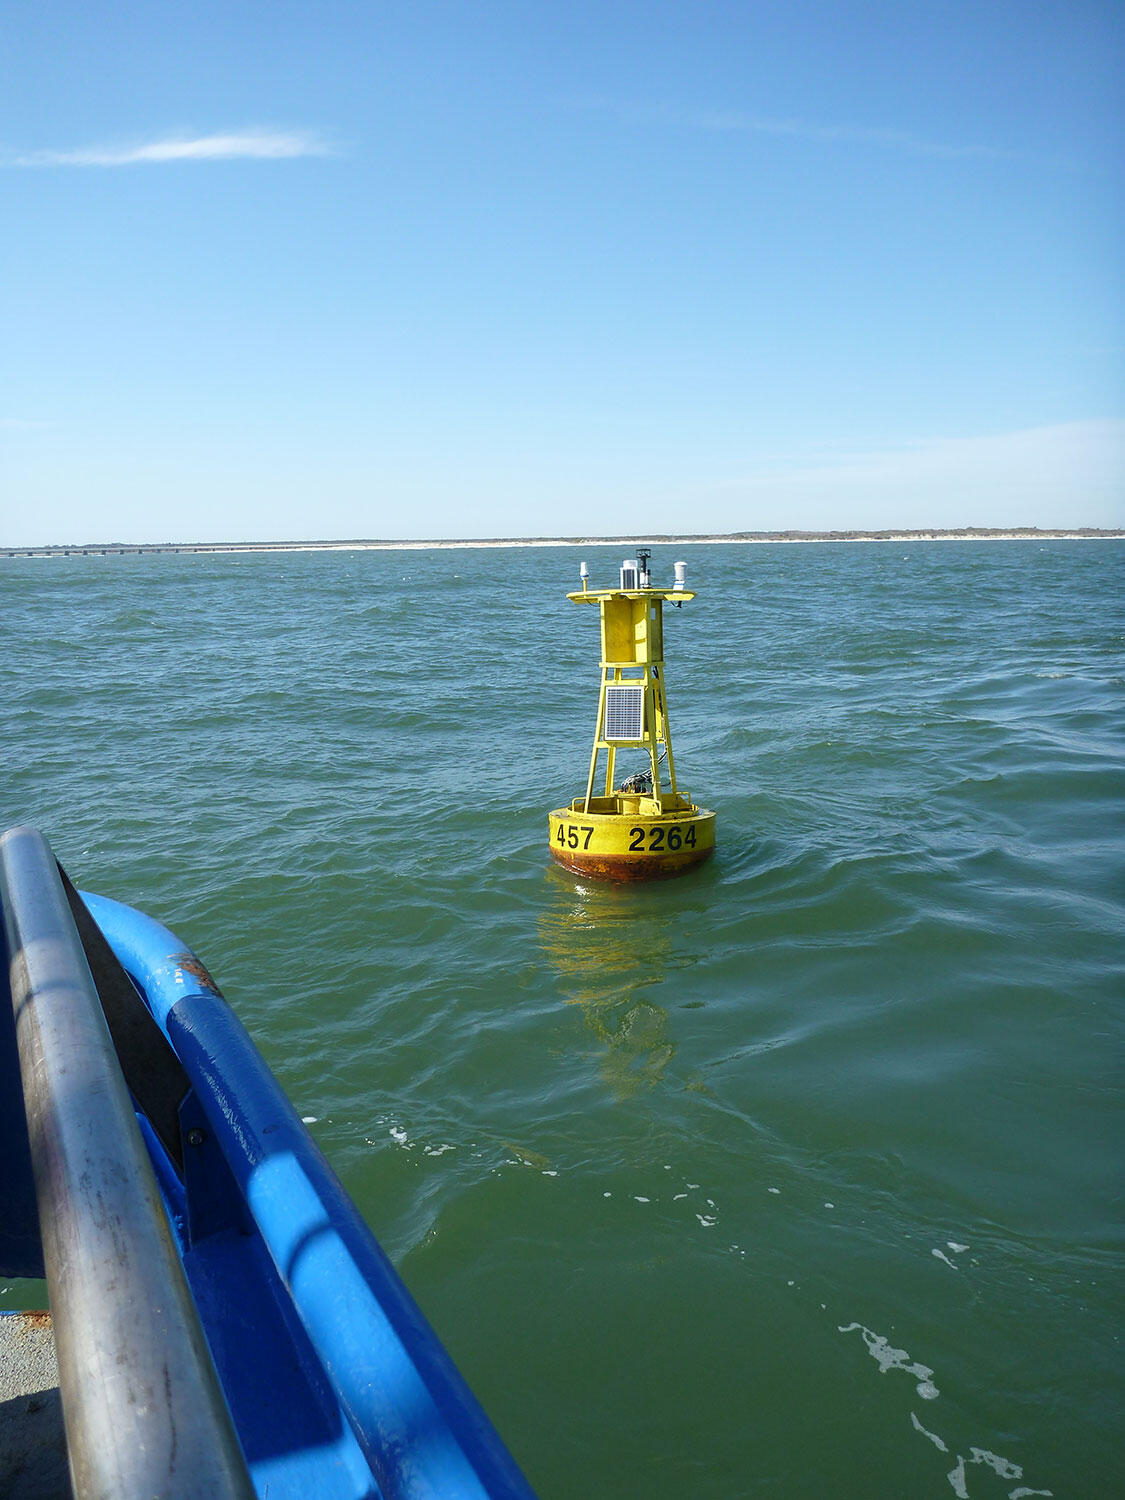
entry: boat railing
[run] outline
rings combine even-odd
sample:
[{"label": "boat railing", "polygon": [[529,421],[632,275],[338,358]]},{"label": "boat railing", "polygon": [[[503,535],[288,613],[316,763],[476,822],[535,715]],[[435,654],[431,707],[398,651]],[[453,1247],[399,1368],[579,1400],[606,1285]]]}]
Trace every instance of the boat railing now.
[{"label": "boat railing", "polygon": [[238,1019],[197,957],[153,918],[108,898],[83,892],[82,900],[148,1004],[183,1065],[192,1089],[184,1155],[189,1233],[193,1218],[193,1183],[207,1152],[217,1150],[230,1173],[227,1199],[208,1199],[210,1217],[248,1212],[292,1310],[303,1329],[386,1500],[534,1500],[533,1493],[479,1404]]},{"label": "boat railing", "polygon": [[76,1500],[137,1500],[157,1494],[179,1500],[248,1500],[255,1492],[169,1229],[152,1168],[53,854],[39,831],[21,826],[0,837],[0,892],[10,969],[10,986],[72,1478]]}]

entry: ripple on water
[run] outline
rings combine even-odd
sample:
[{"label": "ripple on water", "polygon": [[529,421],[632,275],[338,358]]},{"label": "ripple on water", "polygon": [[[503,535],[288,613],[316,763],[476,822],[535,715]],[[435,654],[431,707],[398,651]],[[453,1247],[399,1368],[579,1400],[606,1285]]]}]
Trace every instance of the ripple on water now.
[{"label": "ripple on water", "polygon": [[[1109,544],[692,548],[697,603],[666,622],[677,769],[690,793],[719,812],[718,855],[695,875],[651,889],[620,890],[581,883],[547,862],[546,812],[585,783],[597,617],[566,604],[576,550],[140,558],[0,565],[0,673],[10,755],[0,787],[8,822],[39,821],[80,883],[152,910],[201,953],[545,1497],[725,1497],[745,1491],[855,1495],[1114,1494],[1120,1487],[1114,1055],[1120,1040],[1122,679],[1116,611],[1125,547]],[[617,548],[585,549],[592,571],[611,572]]]}]

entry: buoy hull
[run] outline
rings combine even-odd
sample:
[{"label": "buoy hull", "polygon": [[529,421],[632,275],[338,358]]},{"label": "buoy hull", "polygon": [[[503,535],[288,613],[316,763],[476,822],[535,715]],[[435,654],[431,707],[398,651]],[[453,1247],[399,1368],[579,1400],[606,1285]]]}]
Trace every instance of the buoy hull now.
[{"label": "buoy hull", "polygon": [[550,853],[558,863],[575,874],[592,879],[621,882],[672,878],[694,868],[713,856],[715,845],[715,812],[691,806],[673,811],[595,810],[597,804],[631,799],[596,798],[590,811],[584,811],[583,800],[549,813]]}]

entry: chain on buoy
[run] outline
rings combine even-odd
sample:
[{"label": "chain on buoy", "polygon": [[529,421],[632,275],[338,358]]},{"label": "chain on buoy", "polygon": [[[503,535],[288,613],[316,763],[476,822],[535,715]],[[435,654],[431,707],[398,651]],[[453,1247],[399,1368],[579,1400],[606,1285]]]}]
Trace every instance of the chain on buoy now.
[{"label": "chain on buoy", "polygon": [[[663,652],[663,604],[679,605],[696,597],[685,586],[685,564],[677,561],[672,589],[653,588],[648,569],[650,551],[639,548],[636,558],[622,564],[618,589],[590,590],[585,562],[581,566],[582,591],[566,595],[574,603],[598,603],[601,617],[601,665],[596,726],[585,795],[549,814],[550,851],[555,860],[569,870],[591,878],[620,881],[671,877],[704,862],[715,849],[715,813],[697,806],[677,788],[670,732]],[[616,752],[632,748],[647,750],[650,766],[615,786]],[[601,753],[605,752],[604,791],[596,796],[594,790]]]}]

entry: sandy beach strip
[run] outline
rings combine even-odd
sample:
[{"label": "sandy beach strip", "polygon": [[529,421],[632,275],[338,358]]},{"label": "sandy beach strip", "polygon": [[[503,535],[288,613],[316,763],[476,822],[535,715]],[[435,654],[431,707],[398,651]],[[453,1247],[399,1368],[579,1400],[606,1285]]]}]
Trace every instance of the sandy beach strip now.
[{"label": "sandy beach strip", "polygon": [[727,534],[542,537],[536,538],[378,539],[237,542],[95,543],[10,548],[0,546],[0,557],[15,558],[174,554],[189,555],[217,555],[300,552],[466,550],[477,549],[613,547],[727,545],[795,545],[827,543],[887,542],[1066,541],[1117,540],[1125,538],[1124,529],[1079,528],[1070,530],[969,528],[944,530],[741,533]]},{"label": "sandy beach strip", "polygon": [[1125,538],[1125,530],[1085,530],[1065,531],[929,531],[830,533],[785,533],[544,538],[494,539],[380,540],[325,542],[228,544],[199,544],[199,550],[226,551],[429,550],[590,547],[684,546],[701,545],[778,545],[843,542],[1100,540]]}]

